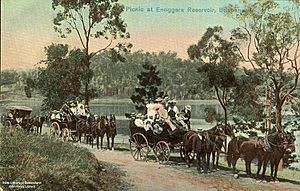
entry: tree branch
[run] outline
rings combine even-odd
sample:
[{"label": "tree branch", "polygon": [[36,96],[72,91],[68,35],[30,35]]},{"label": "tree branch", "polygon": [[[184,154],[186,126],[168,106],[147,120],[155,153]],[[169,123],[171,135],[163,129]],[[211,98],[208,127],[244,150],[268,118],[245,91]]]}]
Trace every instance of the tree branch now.
[{"label": "tree branch", "polygon": [[71,11],[70,10],[70,15],[72,19],[71,19],[74,25],[74,29],[75,29],[79,37],[81,44],[82,44],[83,48],[86,48],[84,43],[80,32],[76,24],[76,19],[73,15]]},{"label": "tree branch", "polygon": [[97,51],[91,54],[91,58],[97,54],[105,50],[109,47],[110,47],[110,46],[112,43],[113,38],[111,38],[110,43],[109,41],[108,45],[101,49],[100,49]]}]

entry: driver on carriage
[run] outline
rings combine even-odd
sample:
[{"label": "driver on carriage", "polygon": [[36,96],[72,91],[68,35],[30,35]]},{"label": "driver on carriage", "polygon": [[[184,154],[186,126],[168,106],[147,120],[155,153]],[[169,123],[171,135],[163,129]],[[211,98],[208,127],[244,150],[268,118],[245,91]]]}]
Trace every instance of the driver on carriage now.
[{"label": "driver on carriage", "polygon": [[168,113],[170,117],[171,121],[180,127],[182,127],[187,128],[187,124],[185,123],[184,118],[182,114],[181,112],[180,114],[178,107],[176,106],[176,102],[177,103],[175,99],[171,100],[170,99],[168,106],[169,104],[168,109]]}]

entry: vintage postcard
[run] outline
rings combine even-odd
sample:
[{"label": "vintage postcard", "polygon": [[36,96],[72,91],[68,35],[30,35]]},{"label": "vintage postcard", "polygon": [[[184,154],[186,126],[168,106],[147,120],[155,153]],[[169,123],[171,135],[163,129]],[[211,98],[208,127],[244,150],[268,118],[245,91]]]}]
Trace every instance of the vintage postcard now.
[{"label": "vintage postcard", "polygon": [[151,191],[172,190],[300,190],[300,91],[299,87],[300,65],[300,0],[78,0],[1,0],[1,7],[0,153],[0,190],[131,190]]}]

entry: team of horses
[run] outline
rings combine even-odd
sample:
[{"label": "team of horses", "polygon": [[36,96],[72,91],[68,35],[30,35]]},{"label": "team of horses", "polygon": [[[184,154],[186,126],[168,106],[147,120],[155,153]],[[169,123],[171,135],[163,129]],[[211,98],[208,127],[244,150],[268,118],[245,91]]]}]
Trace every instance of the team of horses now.
[{"label": "team of horses", "polygon": [[[271,173],[270,178],[275,181],[277,179],[277,175],[279,164],[286,152],[295,152],[295,137],[290,133],[286,133],[282,131],[277,131],[269,134],[264,137],[259,137],[252,139],[241,136],[235,137],[233,130],[229,125],[216,125],[216,126],[208,130],[198,132],[194,131],[188,131],[183,138],[183,144],[185,155],[188,156],[188,153],[193,152],[196,154],[197,162],[197,169],[201,172],[207,172],[211,170],[215,171],[218,167],[218,160],[221,149],[224,145],[224,150],[226,151],[224,144],[227,136],[232,137],[229,143],[227,152],[224,152],[229,167],[232,167],[235,173],[237,173],[236,164],[239,158],[243,157],[245,161],[245,166],[247,175],[251,176],[251,162],[256,158],[258,163],[256,178],[266,179],[265,174],[268,163],[270,162]],[[191,161],[187,156],[185,161],[189,167]],[[212,169],[210,166],[210,158],[212,155]],[[260,171],[263,166],[262,174],[260,176]]]},{"label": "team of horses", "polygon": [[61,126],[59,132],[55,131],[55,135],[62,138],[65,142],[67,140],[70,134],[70,129],[75,129],[75,141],[81,144],[82,137],[86,137],[86,143],[89,144],[94,145],[94,140],[96,140],[97,149],[99,149],[99,137],[100,139],[100,148],[103,149],[103,140],[106,134],[107,140],[107,149],[111,149],[114,150],[114,139],[117,134],[116,123],[116,118],[114,114],[108,115],[110,116],[104,115],[99,116],[95,115],[90,117],[89,119],[85,118],[80,118],[77,120],[72,119],[72,116],[67,114],[63,117],[67,120],[59,124]]},{"label": "team of horses", "polygon": [[[86,137],[87,142],[93,146],[94,140],[96,140],[96,145],[99,150],[99,138],[101,139],[100,148],[103,149],[103,140],[106,134],[107,140],[107,148],[114,150],[114,139],[117,134],[116,123],[116,118],[114,114],[108,115],[103,115],[99,117],[95,115],[88,120],[83,118],[78,118],[78,120],[74,120],[74,116],[65,113],[63,117],[65,119],[61,122],[52,122],[52,129],[50,129],[50,135],[55,136],[60,138],[64,141],[67,141],[70,135],[70,129],[76,129],[75,136],[75,141],[81,143],[82,136]],[[44,123],[50,123],[50,116],[44,115],[46,116],[34,116],[26,119],[26,125],[22,126],[25,131],[38,133],[42,135],[42,128]]]}]

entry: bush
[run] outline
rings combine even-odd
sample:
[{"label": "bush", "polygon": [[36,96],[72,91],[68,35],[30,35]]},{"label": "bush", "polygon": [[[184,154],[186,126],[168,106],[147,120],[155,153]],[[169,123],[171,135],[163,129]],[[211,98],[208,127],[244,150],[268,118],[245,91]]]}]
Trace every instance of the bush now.
[{"label": "bush", "polygon": [[17,182],[21,183],[28,182],[36,182],[39,184],[35,186],[36,190],[117,190],[124,189],[124,184],[121,179],[124,174],[117,170],[108,170],[112,169],[108,164],[98,161],[93,154],[86,149],[77,147],[70,143],[65,143],[55,139],[52,139],[47,136],[40,136],[34,135],[21,131],[9,132],[2,129],[0,135],[0,182],[4,188],[8,188],[12,186],[12,182]]}]

